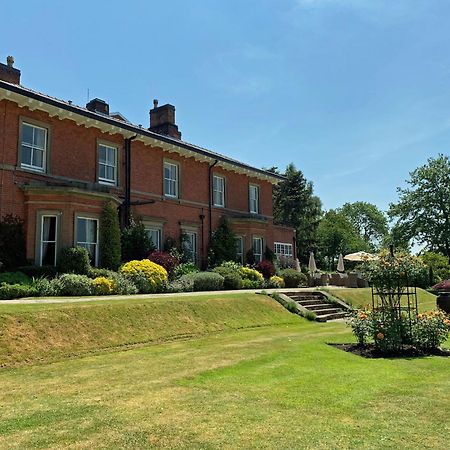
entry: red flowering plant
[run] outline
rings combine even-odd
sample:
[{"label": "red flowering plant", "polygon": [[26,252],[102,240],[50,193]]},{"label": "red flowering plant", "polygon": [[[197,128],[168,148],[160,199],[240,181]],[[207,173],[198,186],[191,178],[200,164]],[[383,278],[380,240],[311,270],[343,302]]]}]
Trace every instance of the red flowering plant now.
[{"label": "red flowering plant", "polygon": [[271,261],[267,260],[261,260],[255,267],[256,270],[262,274],[265,279],[270,279],[275,273],[276,272],[274,264]]},{"label": "red flowering plant", "polygon": [[154,251],[149,254],[148,259],[153,262],[163,267],[167,272],[170,278],[172,278],[172,275],[175,269],[179,264],[179,260],[177,258],[166,252],[158,251]]}]

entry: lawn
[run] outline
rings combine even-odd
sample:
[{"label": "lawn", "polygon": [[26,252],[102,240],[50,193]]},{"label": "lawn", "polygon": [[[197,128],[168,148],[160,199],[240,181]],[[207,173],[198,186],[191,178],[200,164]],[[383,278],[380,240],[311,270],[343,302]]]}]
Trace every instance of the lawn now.
[{"label": "lawn", "polygon": [[[328,287],[326,291],[354,307],[360,309],[368,305],[371,307],[372,303],[371,288],[356,288],[350,289],[334,288]],[[422,289],[417,288],[417,297],[419,309],[422,312],[436,309],[436,296]]]},{"label": "lawn", "polygon": [[439,357],[367,360],[329,346],[327,342],[348,342],[353,339],[343,323],[314,323],[279,311],[277,304],[274,308],[276,322],[285,314],[285,322],[223,331],[185,340],[149,344],[138,348],[69,359],[49,364],[0,369],[0,448],[109,448],[113,449],[176,448],[206,449],[229,448],[331,449],[448,448],[450,399],[450,359]]}]

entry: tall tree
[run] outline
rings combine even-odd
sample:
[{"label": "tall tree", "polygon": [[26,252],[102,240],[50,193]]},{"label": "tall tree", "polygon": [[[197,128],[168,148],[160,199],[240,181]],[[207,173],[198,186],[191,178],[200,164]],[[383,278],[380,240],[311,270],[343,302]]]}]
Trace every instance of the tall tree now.
[{"label": "tall tree", "polygon": [[398,203],[390,205],[389,215],[397,220],[397,225],[401,227],[405,235],[410,239],[426,245],[429,250],[439,251],[446,255],[450,262],[450,160],[448,156],[440,154],[437,158],[429,158],[426,164],[410,172],[410,179],[406,181],[409,187],[405,188],[397,188],[400,197]]},{"label": "tall tree", "polygon": [[100,251],[100,266],[107,269],[116,270],[119,268],[121,261],[121,234],[119,222],[119,218],[116,205],[112,202],[107,202],[104,206],[100,218],[100,237],[99,241]]},{"label": "tall tree", "polygon": [[352,203],[347,203],[343,205],[340,211],[349,221],[355,228],[358,232],[361,238],[368,244],[372,251],[378,250],[388,234],[388,225],[386,215],[375,205],[367,202],[360,201]]},{"label": "tall tree", "polygon": [[[293,227],[296,231],[297,247],[297,255],[301,261],[307,262],[310,250],[316,246],[316,240],[317,228],[322,215],[321,202],[319,198],[313,194],[313,184],[306,179],[301,171],[297,169],[293,163],[287,166],[284,175],[287,178],[274,187],[273,194],[274,222]],[[279,173],[277,168],[270,168],[275,173]]]}]

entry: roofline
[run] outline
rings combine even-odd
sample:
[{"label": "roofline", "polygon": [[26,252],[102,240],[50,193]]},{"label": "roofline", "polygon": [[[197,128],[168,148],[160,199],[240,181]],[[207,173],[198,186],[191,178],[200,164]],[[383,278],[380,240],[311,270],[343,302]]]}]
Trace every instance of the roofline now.
[{"label": "roofline", "polygon": [[15,93],[52,106],[63,109],[71,113],[83,116],[90,119],[108,124],[136,134],[152,138],[162,142],[180,147],[208,158],[222,162],[268,177],[277,182],[285,180],[284,176],[251,166],[220,154],[193,145],[186,142],[150,131],[144,128],[109,117],[102,114],[90,111],[82,107],[76,105],[72,105],[66,102],[34,91],[27,88],[0,80],[0,88],[11,91]]}]

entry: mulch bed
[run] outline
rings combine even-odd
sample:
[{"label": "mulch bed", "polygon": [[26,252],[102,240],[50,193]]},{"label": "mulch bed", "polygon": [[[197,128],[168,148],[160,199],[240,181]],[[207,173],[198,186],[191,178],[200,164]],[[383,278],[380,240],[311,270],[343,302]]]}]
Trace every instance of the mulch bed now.
[{"label": "mulch bed", "polygon": [[337,344],[329,343],[328,345],[339,349],[348,352],[367,358],[411,358],[429,356],[437,356],[450,357],[450,350],[444,349],[436,349],[426,350],[418,349],[411,345],[405,345],[399,353],[391,354],[382,354],[376,349],[374,344],[367,344],[363,346],[356,344]]}]

